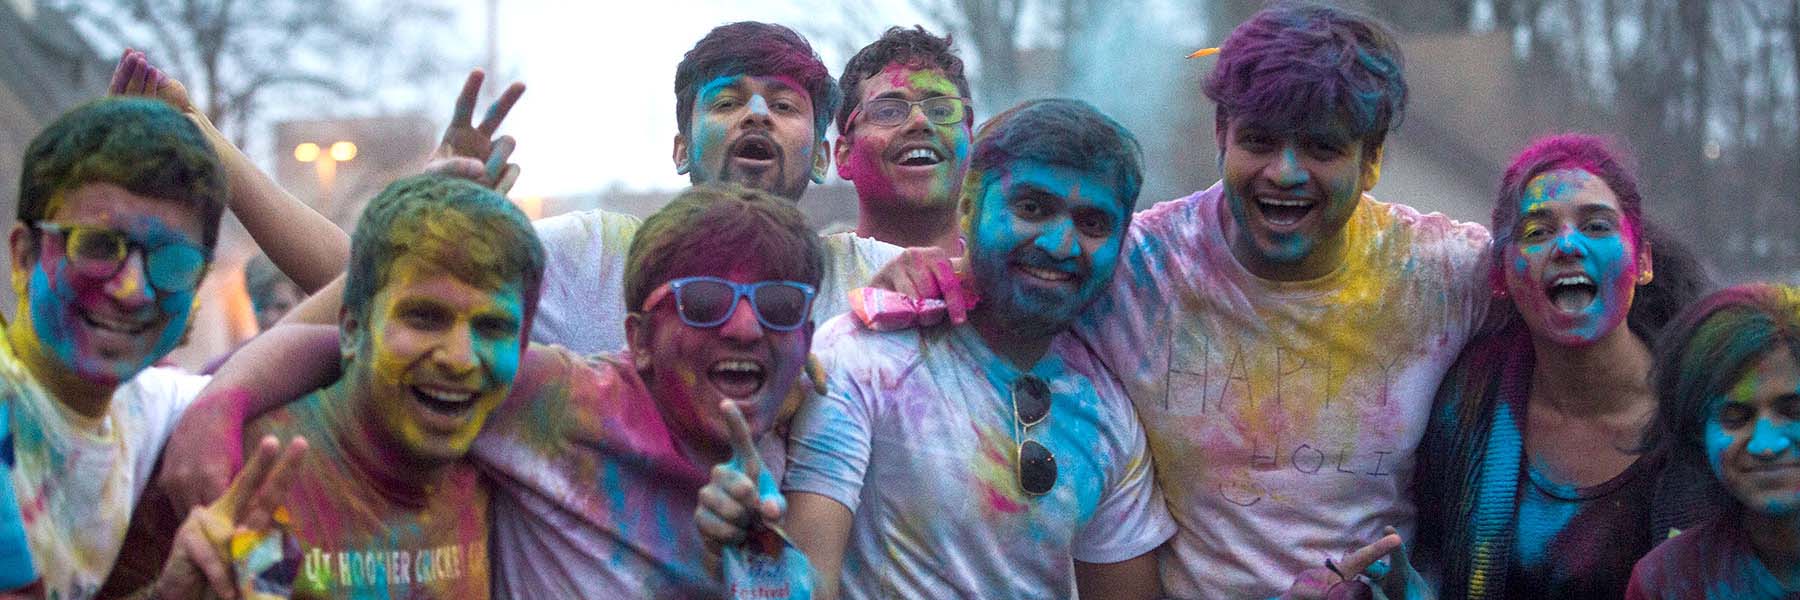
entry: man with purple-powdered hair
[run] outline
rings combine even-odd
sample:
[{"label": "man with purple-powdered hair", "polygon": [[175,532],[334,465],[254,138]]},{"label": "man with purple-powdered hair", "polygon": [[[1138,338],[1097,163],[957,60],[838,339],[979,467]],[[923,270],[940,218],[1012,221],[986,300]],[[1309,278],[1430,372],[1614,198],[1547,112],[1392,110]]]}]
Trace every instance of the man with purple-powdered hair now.
[{"label": "man with purple-powdered hair", "polygon": [[[1218,104],[1215,132],[1223,181],[1188,197],[1156,205],[1132,218],[1115,281],[1074,327],[1127,388],[1145,428],[1162,488],[1180,529],[1159,555],[1165,592],[1178,597],[1322,597],[1353,583],[1382,556],[1393,556],[1390,585],[1419,582],[1397,549],[1412,532],[1416,513],[1410,493],[1415,451],[1428,421],[1434,388],[1486,312],[1487,294],[1480,276],[1490,238],[1484,228],[1373,199],[1385,134],[1402,119],[1406,94],[1400,49],[1386,28],[1366,17],[1325,5],[1282,3],[1263,10],[1235,29],[1223,45],[1204,92]],[[876,282],[910,294],[928,274],[898,271],[926,261],[904,257]]]}]

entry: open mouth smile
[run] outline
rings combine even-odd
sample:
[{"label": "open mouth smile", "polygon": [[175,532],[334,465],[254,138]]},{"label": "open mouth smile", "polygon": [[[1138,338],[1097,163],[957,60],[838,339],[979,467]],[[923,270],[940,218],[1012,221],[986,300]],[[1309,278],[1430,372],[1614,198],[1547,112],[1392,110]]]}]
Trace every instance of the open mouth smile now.
[{"label": "open mouth smile", "polygon": [[896,164],[906,167],[934,167],[941,163],[945,160],[942,154],[935,149],[927,146],[914,146],[905,149],[892,159]]},{"label": "open mouth smile", "polygon": [[1307,216],[1312,213],[1317,203],[1311,199],[1267,196],[1257,196],[1255,203],[1261,215],[1266,223],[1279,228],[1290,228],[1296,226]]},{"label": "open mouth smile", "polygon": [[463,418],[470,413],[475,404],[476,392],[468,390],[459,390],[448,388],[415,385],[408,388],[415,402],[434,414],[456,419]]},{"label": "open mouth smile", "polygon": [[95,314],[90,311],[79,311],[79,316],[86,326],[92,329],[127,336],[137,336],[148,332],[154,324],[154,319],[124,319],[108,317]]},{"label": "open mouth smile", "polygon": [[1545,295],[1558,310],[1568,313],[1577,313],[1589,307],[1597,297],[1598,288],[1591,277],[1583,273],[1575,273],[1554,277],[1545,289]]},{"label": "open mouth smile", "polygon": [[707,372],[708,381],[726,397],[737,399],[749,398],[758,392],[763,387],[766,378],[764,366],[754,361],[737,359],[727,359],[715,362]]}]

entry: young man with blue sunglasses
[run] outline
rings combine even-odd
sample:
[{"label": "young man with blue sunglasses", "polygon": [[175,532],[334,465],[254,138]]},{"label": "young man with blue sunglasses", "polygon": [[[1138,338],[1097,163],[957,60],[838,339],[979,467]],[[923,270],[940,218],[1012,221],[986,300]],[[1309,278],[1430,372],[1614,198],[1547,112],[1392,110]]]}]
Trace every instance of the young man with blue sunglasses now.
[{"label": "young man with blue sunglasses", "polygon": [[586,359],[556,347],[536,348],[516,396],[525,399],[515,410],[501,410],[475,448],[497,483],[495,495],[521,510],[495,511],[496,591],[518,597],[711,597],[723,592],[722,584],[704,568],[701,541],[690,520],[709,467],[732,456],[731,435],[720,403],[730,402],[747,418],[759,439],[795,409],[785,403],[807,360],[813,326],[810,309],[823,272],[821,245],[793,204],[766,193],[737,186],[695,186],[643,222],[628,251],[623,301],[633,309],[625,319],[627,350]]}]

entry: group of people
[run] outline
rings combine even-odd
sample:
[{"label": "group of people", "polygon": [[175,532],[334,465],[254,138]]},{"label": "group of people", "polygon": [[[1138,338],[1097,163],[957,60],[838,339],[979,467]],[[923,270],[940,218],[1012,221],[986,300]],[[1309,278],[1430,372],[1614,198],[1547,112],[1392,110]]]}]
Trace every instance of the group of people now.
[{"label": "group of people", "polygon": [[[0,584],[25,597],[1080,598],[1783,598],[1800,594],[1800,289],[1765,283],[1713,291],[1698,260],[1649,220],[1626,156],[1601,137],[1568,133],[1535,140],[1504,173],[1488,228],[1373,199],[1387,133],[1401,122],[1408,96],[1400,47],[1381,24],[1339,7],[1280,2],[1235,28],[1221,46],[1203,90],[1216,106],[1219,183],[1138,212],[1144,151],[1128,129],[1082,100],[1031,100],[981,119],[952,41],[919,28],[891,28],[832,77],[805,39],[784,26],[746,21],[713,28],[676,68],[674,166],[695,184],[645,220],[595,209],[531,222],[503,196],[521,173],[498,129],[525,89],[514,83],[476,120],[481,72],[471,74],[427,172],[395,181],[373,199],[350,236],[280,189],[193,108],[181,83],[132,50],[121,57],[108,97],[73,109],[38,135],[26,153],[10,246],[17,307],[0,348],[6,494],[0,494]],[[308,299],[204,377],[153,365],[182,340],[227,209]],[[861,217],[854,232],[818,235],[795,206],[832,166],[856,187]]]}]

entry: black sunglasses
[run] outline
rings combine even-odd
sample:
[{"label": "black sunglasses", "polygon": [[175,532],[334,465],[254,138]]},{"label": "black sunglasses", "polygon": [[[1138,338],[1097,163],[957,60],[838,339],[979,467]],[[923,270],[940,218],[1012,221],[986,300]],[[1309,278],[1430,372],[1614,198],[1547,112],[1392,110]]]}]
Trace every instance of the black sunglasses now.
[{"label": "black sunglasses", "polygon": [[1011,394],[1016,426],[1015,437],[1021,440],[1018,449],[1017,479],[1023,491],[1030,495],[1039,496],[1049,493],[1054,487],[1058,474],[1054,455],[1048,448],[1036,440],[1024,439],[1030,428],[1044,421],[1049,416],[1051,392],[1043,380],[1031,375],[1026,375],[1014,381],[1011,387]]}]

